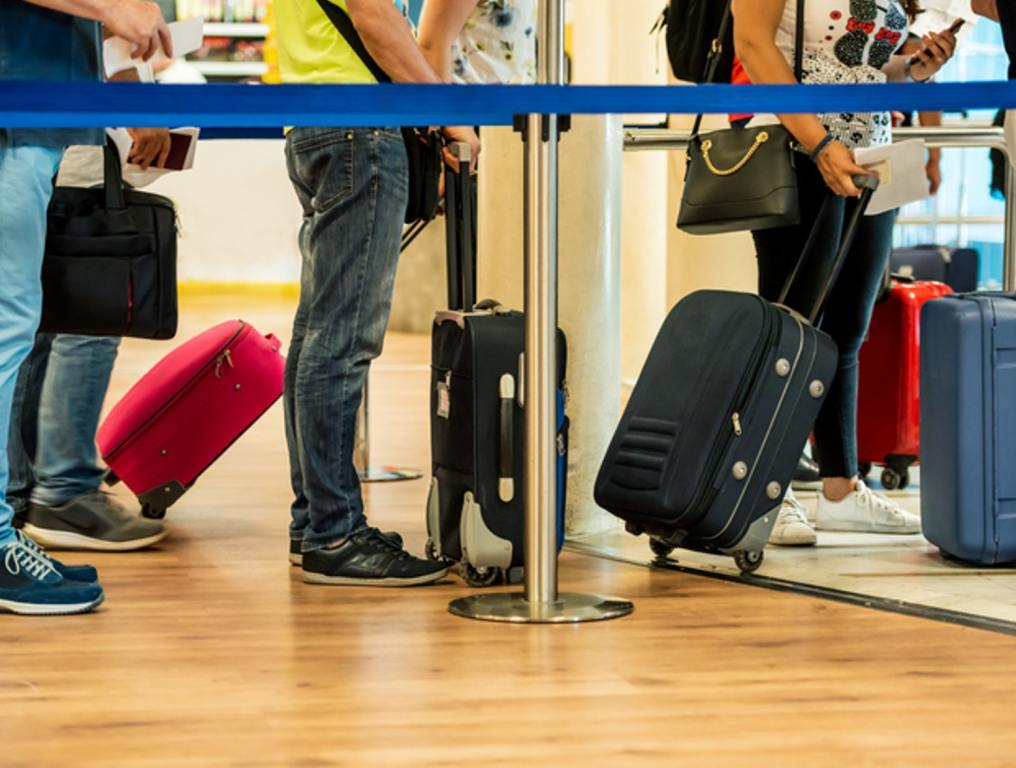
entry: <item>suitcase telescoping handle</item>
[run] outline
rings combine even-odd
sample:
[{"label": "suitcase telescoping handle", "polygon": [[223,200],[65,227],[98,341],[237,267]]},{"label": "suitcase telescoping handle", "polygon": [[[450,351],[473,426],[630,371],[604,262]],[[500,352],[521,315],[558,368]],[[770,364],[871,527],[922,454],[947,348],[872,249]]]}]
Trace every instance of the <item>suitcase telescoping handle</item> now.
[{"label": "suitcase telescoping handle", "polygon": [[459,171],[445,165],[445,195],[448,309],[469,311],[473,309],[476,299],[476,193],[474,176],[470,171],[473,150],[468,143],[456,142],[448,145],[448,149],[459,162]]},{"label": "suitcase telescoping handle", "polygon": [[[879,185],[879,180],[876,176],[853,176],[853,183],[862,191],[841,239],[835,259],[826,277],[821,290],[814,300],[808,319],[810,323],[815,324],[822,313],[829,294],[839,275],[851,248],[861,220],[865,214],[872,197]],[[784,284],[777,303],[784,305],[805,264],[810,260],[819,243],[823,224],[831,213],[831,209],[835,201],[835,195],[828,190],[825,199],[796,265]]]}]

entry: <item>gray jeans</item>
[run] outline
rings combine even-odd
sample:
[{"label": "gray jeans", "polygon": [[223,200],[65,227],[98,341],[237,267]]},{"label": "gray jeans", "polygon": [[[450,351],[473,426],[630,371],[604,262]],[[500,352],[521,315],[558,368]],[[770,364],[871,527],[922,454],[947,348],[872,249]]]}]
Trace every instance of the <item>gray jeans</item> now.
[{"label": "gray jeans", "polygon": [[304,551],[317,549],[366,525],[359,479],[353,464],[356,418],[370,361],[380,355],[389,314],[408,193],[408,166],[403,139],[398,128],[297,128],[287,136],[286,153],[289,175],[304,212],[300,236],[302,263],[300,299],[288,353],[285,380],[285,417],[293,493],[291,538],[302,539]]}]

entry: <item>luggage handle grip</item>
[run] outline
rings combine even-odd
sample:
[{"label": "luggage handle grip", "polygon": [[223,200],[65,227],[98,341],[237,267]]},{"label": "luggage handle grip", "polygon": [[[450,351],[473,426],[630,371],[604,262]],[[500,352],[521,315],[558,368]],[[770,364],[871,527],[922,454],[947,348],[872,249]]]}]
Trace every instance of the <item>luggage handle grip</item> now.
[{"label": "luggage handle grip", "polygon": [[514,497],[514,473],[513,469],[514,449],[514,438],[513,429],[514,419],[515,379],[511,374],[506,373],[501,376],[499,384],[500,403],[499,420],[498,495],[500,500],[504,503],[510,503]]},{"label": "luggage handle grip", "polygon": [[[840,273],[851,248],[860,222],[866,211],[873,195],[879,185],[878,176],[856,175],[851,179],[861,192],[843,235],[835,259],[827,277],[807,316],[810,323],[814,325],[822,313],[828,296]],[[786,306],[789,295],[811,253],[817,245],[822,222],[826,217],[835,197],[832,192],[827,192],[821,208],[793,270],[785,282],[777,303]]]}]

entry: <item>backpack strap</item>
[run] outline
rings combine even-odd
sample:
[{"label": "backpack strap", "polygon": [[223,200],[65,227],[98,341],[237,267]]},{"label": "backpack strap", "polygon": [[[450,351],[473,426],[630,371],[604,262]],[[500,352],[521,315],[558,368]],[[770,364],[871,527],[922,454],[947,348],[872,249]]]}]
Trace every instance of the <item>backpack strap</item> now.
[{"label": "backpack strap", "polygon": [[337,5],[329,0],[316,0],[322,10],[356,55],[379,83],[388,83],[392,82],[391,78],[377,63],[368,51],[347,12]]}]

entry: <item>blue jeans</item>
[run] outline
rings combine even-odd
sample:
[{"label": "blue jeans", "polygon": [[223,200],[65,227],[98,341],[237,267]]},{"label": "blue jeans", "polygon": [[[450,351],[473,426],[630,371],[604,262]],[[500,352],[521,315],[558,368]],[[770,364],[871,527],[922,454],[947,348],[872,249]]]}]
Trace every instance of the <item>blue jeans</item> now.
[{"label": "blue jeans", "polygon": [[16,514],[27,511],[29,501],[48,506],[59,506],[98,489],[104,473],[97,463],[95,436],[103,403],[120,342],[118,337],[39,334],[32,352],[19,371],[14,397],[8,448],[10,467],[7,497]]},{"label": "blue jeans", "polygon": [[286,137],[287,170],[304,212],[300,240],[302,257],[301,290],[285,372],[285,417],[294,497],[290,535],[308,551],[333,542],[366,525],[359,479],[353,464],[356,418],[370,362],[380,354],[388,320],[408,192],[408,167],[401,131],[390,128],[297,128]]},{"label": "blue jeans", "polygon": [[[814,426],[814,453],[823,477],[854,477],[858,471],[856,432],[858,381],[858,354],[865,337],[890,254],[895,213],[891,211],[862,219],[841,273],[830,293],[819,325],[839,345],[838,371]],[[801,216],[801,225],[753,232],[758,258],[760,295],[771,301],[776,300],[803,247],[824,199],[831,195],[815,165],[803,157],[797,160]],[[856,204],[856,200],[836,197],[832,216],[822,222],[821,245],[802,271],[799,281],[786,303],[808,315],[841,241],[848,216]]]},{"label": "blue jeans", "polygon": [[[0,130],[0,447],[7,444],[13,396],[19,368],[32,349],[41,311],[41,270],[45,241],[47,208],[52,195],[53,181],[63,153],[60,149],[31,146],[9,146],[5,133]],[[14,538],[12,525],[13,511],[4,498],[0,500],[0,547]],[[8,480],[8,465],[6,451],[0,450],[0,488],[6,488]]]}]

